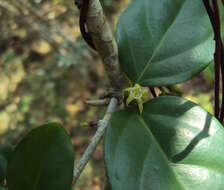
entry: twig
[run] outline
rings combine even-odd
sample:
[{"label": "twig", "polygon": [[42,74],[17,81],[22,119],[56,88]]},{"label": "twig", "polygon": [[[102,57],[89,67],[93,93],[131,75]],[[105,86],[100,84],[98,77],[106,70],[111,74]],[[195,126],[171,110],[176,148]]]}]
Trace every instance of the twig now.
[{"label": "twig", "polygon": [[[215,69],[215,117],[220,120],[221,123],[223,121],[224,113],[224,87],[224,75],[223,77],[224,71],[224,67],[223,62],[224,58],[223,47],[221,36],[220,13],[219,15],[219,11],[218,2],[217,0],[212,0],[212,3],[209,2],[209,0],[203,0],[203,2],[211,22],[214,33],[214,39],[216,43],[215,51],[214,55],[214,59],[215,65],[214,63]],[[219,98],[220,84],[220,69],[221,67],[222,75],[222,85],[223,89],[222,98],[221,115],[220,112]]]},{"label": "twig", "polygon": [[220,115],[220,121],[223,125],[224,113],[224,75],[223,77],[224,73],[224,47],[222,43],[221,46],[221,63],[222,77],[222,101]]},{"label": "twig", "polygon": [[109,104],[110,103],[110,99],[108,98],[104,99],[96,100],[88,100],[84,102],[87,104],[93,106],[105,106]]},{"label": "twig", "polygon": [[208,0],[203,0],[204,5],[206,9],[208,15],[210,19],[211,24],[214,32],[214,38],[216,42],[216,49],[214,55],[214,61],[215,79],[215,88],[214,92],[215,98],[215,106],[214,110],[215,112],[215,116],[218,120],[219,118],[219,111],[220,113],[219,104],[219,100],[220,82],[220,69],[219,58],[217,54],[218,43],[217,42],[217,31],[218,33],[217,23],[214,12],[210,3]]},{"label": "twig", "polygon": [[99,143],[102,137],[107,126],[112,113],[114,112],[118,104],[118,102],[116,98],[112,98],[108,107],[105,115],[103,119],[98,122],[98,128],[94,136],[83,155],[82,156],[81,160],[79,162],[74,171],[73,182],[73,186],[76,183],[80,175],[91,156],[96,147]]},{"label": "twig", "polygon": [[104,190],[111,190],[111,188],[108,178],[108,177],[107,175],[105,179],[105,183],[103,189]]},{"label": "twig", "polygon": [[154,98],[158,97],[157,96],[155,90],[155,88],[151,87],[149,87],[149,89]]},{"label": "twig", "polygon": [[[217,32],[218,38],[218,43],[219,41],[218,46],[219,44],[218,48],[220,49],[218,49],[221,69],[222,75],[222,97],[220,115],[219,119],[222,124],[223,124],[224,116],[224,47],[221,35],[221,23],[222,23],[220,18],[220,14],[218,4],[218,2],[213,0],[214,10],[215,16],[217,17],[216,21],[217,21],[218,34]],[[224,0],[222,0],[222,3],[224,7]]]},{"label": "twig", "polygon": [[[215,74],[217,75],[216,79],[217,77],[218,83],[217,81],[218,94],[216,98],[217,100],[217,108],[218,106],[216,113],[215,111],[215,115],[218,114],[218,119],[222,122],[220,119],[219,115],[221,110],[219,108],[219,100],[220,82],[220,67],[222,70],[222,75],[223,73],[223,67],[221,61],[222,58],[220,57],[222,56],[221,52],[222,47],[221,34],[220,17],[218,4],[217,0],[212,0],[213,9],[214,21],[214,37],[216,44],[214,57],[215,63]],[[223,76],[222,78],[222,85],[223,83]]]}]

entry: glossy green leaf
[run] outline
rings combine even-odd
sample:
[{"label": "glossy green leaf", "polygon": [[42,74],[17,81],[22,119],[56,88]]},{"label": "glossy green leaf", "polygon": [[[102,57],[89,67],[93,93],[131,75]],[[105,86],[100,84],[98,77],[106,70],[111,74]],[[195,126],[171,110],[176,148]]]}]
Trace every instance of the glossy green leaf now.
[{"label": "glossy green leaf", "polygon": [[201,71],[213,60],[214,46],[213,34],[210,22],[204,7],[202,0],[167,0],[163,1],[155,0],[132,0],[123,13],[120,18],[117,27],[117,38],[119,50],[119,55],[121,66],[131,81],[147,86],[161,86],[170,85],[182,82],[189,79],[193,76]]},{"label": "glossy green leaf", "polygon": [[65,130],[60,124],[54,123],[50,123],[41,126],[33,130],[29,133],[25,137],[17,146],[11,158],[8,166],[7,177],[8,184],[10,190],[70,190],[73,176],[74,160],[74,155],[73,148],[68,135]]},{"label": "glossy green leaf", "polygon": [[130,109],[114,113],[107,129],[105,140],[105,157],[107,172],[113,190],[207,190],[220,190],[224,188],[224,130],[221,124],[207,112],[197,105],[191,102],[181,98],[172,96],[162,96],[145,103],[142,115],[139,115],[137,110]]}]

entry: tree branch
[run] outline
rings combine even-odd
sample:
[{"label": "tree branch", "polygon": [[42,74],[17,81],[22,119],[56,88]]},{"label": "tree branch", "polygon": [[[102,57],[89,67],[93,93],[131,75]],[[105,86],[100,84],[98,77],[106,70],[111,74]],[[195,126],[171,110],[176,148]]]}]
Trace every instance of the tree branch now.
[{"label": "tree branch", "polygon": [[91,142],[88,146],[86,150],[82,156],[81,160],[79,162],[74,171],[73,184],[74,186],[77,181],[80,175],[91,156],[96,147],[99,143],[102,137],[110,119],[111,115],[115,110],[118,104],[118,102],[116,98],[112,98],[108,107],[105,115],[103,119],[98,122],[98,128]]},{"label": "tree branch", "polygon": [[[109,25],[104,15],[102,7],[99,0],[90,0],[87,14],[85,20],[86,26],[87,24],[88,34],[90,34],[93,41],[94,46],[99,54],[103,62],[105,69],[110,81],[111,87],[111,92],[112,98],[109,105],[106,113],[103,119],[98,122],[98,128],[91,142],[84,153],[81,159],[76,167],[74,171],[73,186],[75,184],[88,161],[91,155],[100,141],[101,137],[102,137],[110,119],[112,112],[114,112],[118,104],[118,100],[120,99],[123,89],[127,86],[128,82],[124,75],[122,73],[119,62],[118,53],[118,49],[117,44],[112,33]],[[83,4],[83,0],[75,0],[75,3],[80,9]]]},{"label": "tree branch", "polygon": [[[89,4],[87,18],[86,16],[86,21],[88,32],[93,40],[94,45],[102,60],[107,74],[109,78],[111,86],[114,92],[116,92],[118,96],[118,98],[121,94],[122,89],[124,89],[127,85],[128,84],[126,79],[122,73],[119,62],[118,53],[118,49],[117,44],[112,33],[109,25],[104,15],[102,7],[99,1],[100,0],[90,0]],[[75,0],[77,5],[82,5],[82,0]]]}]

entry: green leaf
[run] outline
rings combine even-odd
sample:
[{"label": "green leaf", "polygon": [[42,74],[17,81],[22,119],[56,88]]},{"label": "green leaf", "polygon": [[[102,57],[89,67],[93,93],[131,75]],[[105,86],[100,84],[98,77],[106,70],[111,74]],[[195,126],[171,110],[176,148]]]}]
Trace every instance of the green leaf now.
[{"label": "green leaf", "polygon": [[124,71],[132,82],[140,84],[144,86],[166,86],[182,82],[189,79],[204,69],[211,61],[213,59],[214,47],[213,33],[210,22],[204,7],[202,0],[167,0],[163,1],[153,0],[132,0],[123,13],[120,18],[117,27],[117,38],[119,50],[119,56],[121,65]]},{"label": "green leaf", "polygon": [[10,190],[70,190],[73,176],[74,160],[74,154],[72,145],[68,135],[65,130],[60,124],[54,123],[50,123],[41,126],[33,130],[29,133],[25,137],[17,146],[11,158],[8,166],[7,175],[7,179]]},{"label": "green leaf", "polygon": [[112,189],[113,190],[206,190],[210,189],[215,190],[223,189],[224,185],[224,131],[222,125],[213,117],[207,112],[197,105],[191,102],[181,98],[172,96],[163,96],[152,100],[144,104],[144,110],[141,116],[137,111],[132,109],[117,112],[113,114],[106,132],[105,143],[105,157],[107,172]]}]

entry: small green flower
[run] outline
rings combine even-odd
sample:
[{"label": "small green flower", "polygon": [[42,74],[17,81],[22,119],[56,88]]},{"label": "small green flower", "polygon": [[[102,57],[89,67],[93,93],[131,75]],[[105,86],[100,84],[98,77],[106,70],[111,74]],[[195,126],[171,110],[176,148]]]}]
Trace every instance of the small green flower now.
[{"label": "small green flower", "polygon": [[125,94],[128,93],[128,97],[126,101],[126,105],[128,106],[130,102],[134,101],[135,100],[137,102],[140,114],[142,113],[143,109],[143,101],[146,96],[148,92],[147,90],[142,88],[139,84],[136,83],[133,87],[131,87],[127,88],[122,91],[122,96],[124,97]]}]

